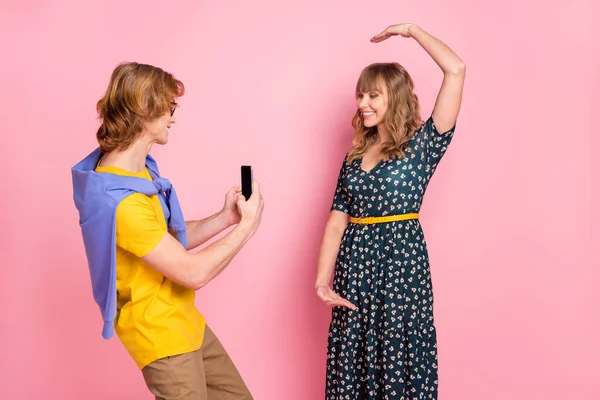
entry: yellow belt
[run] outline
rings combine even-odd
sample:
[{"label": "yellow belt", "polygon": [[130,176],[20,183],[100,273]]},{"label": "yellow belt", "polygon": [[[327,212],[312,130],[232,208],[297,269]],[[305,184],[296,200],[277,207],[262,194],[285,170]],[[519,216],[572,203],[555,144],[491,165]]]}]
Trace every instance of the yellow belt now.
[{"label": "yellow belt", "polygon": [[404,214],[390,216],[376,217],[350,217],[350,222],[352,223],[364,225],[397,221],[414,219],[418,219],[419,213],[408,213]]}]

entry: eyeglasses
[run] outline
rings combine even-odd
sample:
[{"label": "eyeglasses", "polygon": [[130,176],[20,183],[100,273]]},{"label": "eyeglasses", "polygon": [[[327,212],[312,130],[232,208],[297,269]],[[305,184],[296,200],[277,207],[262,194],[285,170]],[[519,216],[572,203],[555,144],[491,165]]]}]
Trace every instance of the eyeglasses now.
[{"label": "eyeglasses", "polygon": [[171,104],[174,106],[169,108],[170,112],[170,116],[172,117],[173,116],[177,106],[179,105],[175,102],[171,102]]}]

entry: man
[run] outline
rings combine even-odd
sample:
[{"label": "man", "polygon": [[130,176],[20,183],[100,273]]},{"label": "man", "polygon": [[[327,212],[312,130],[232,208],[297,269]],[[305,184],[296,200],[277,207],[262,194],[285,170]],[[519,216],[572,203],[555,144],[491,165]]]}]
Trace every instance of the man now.
[{"label": "man", "polygon": [[[199,400],[204,399],[253,399],[230,358],[195,306],[195,292],[216,277],[254,234],[259,226],[264,205],[257,182],[253,182],[253,194],[246,200],[237,186],[227,193],[223,210],[201,221],[185,222],[175,191],[168,180],[161,177],[156,162],[148,153],[154,144],[165,145],[168,141],[168,130],[175,121],[176,99],[184,94],[184,85],[170,74],[157,67],[135,63],[123,63],[115,69],[104,97],[97,104],[101,125],[96,135],[100,146],[72,169],[75,204],[80,214],[80,223],[90,270],[94,297],[101,310],[104,322],[103,337],[107,339],[116,333],[142,372],[147,386],[157,399]],[[195,248],[232,225],[238,225],[221,239],[194,254],[185,251]]]}]

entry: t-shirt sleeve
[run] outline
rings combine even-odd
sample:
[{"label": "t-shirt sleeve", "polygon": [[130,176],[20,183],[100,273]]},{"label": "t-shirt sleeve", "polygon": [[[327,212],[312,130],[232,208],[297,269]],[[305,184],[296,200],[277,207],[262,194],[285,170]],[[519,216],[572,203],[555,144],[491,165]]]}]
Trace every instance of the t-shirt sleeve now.
[{"label": "t-shirt sleeve", "polygon": [[117,208],[116,215],[116,245],[138,257],[142,257],[146,255],[155,248],[162,239],[167,231],[166,227],[159,220],[150,198],[140,193],[135,193],[122,200]]},{"label": "t-shirt sleeve", "polygon": [[335,192],[332,205],[330,211],[336,210],[344,213],[349,214],[350,208],[350,201],[349,197],[347,193],[347,189],[344,184],[345,177],[347,173],[347,162],[345,157],[344,161],[340,169]]}]

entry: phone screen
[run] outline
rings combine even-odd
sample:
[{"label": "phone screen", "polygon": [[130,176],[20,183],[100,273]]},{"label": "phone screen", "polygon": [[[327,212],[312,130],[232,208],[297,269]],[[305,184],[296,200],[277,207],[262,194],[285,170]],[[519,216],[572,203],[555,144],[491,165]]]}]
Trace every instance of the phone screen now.
[{"label": "phone screen", "polygon": [[241,166],[241,179],[242,193],[247,200],[249,199],[252,193],[252,166]]}]

